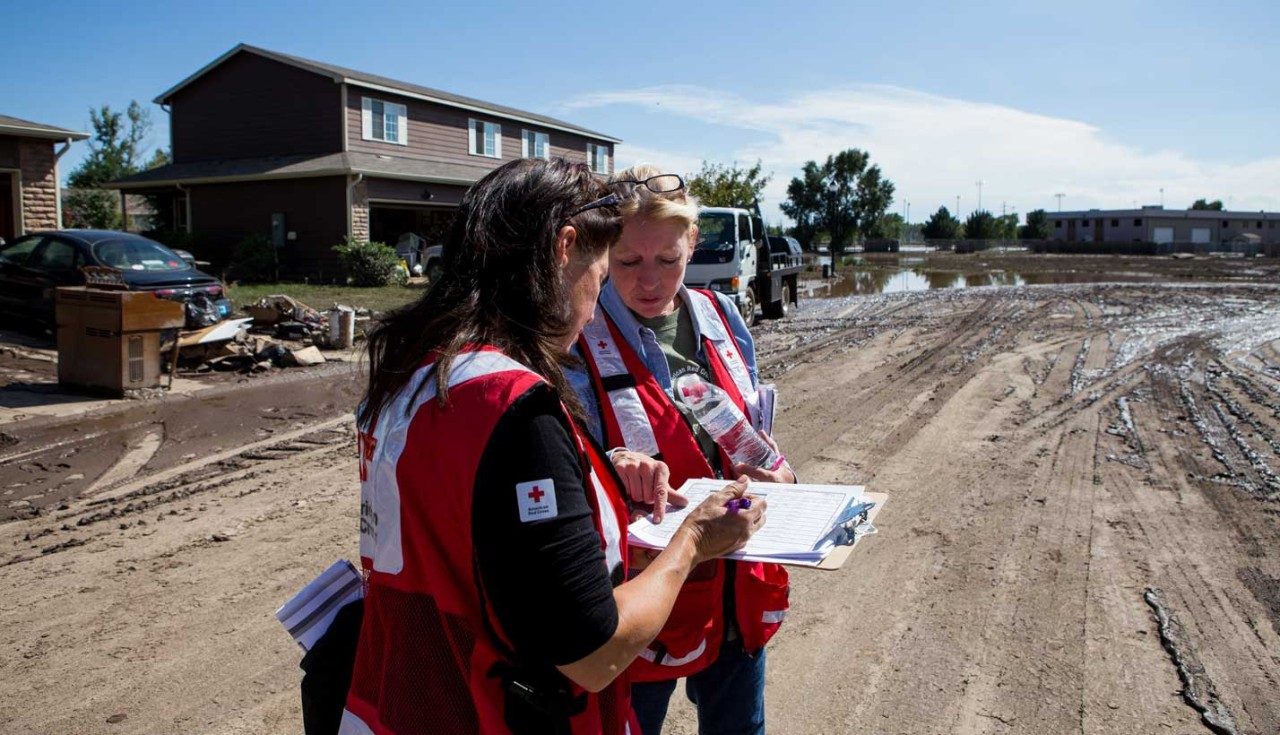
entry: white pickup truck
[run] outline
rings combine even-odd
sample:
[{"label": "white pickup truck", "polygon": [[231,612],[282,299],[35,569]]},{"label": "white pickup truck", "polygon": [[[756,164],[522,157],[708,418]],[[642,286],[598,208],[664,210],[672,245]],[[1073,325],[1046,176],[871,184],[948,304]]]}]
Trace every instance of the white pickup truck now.
[{"label": "white pickup truck", "polygon": [[692,288],[707,288],[725,293],[733,299],[747,324],[754,323],[756,307],[760,305],[766,318],[785,317],[791,305],[798,305],[798,275],[804,269],[800,258],[790,253],[771,253],[766,241],[762,218],[741,208],[703,207],[699,215],[699,240],[685,275],[684,284]]}]

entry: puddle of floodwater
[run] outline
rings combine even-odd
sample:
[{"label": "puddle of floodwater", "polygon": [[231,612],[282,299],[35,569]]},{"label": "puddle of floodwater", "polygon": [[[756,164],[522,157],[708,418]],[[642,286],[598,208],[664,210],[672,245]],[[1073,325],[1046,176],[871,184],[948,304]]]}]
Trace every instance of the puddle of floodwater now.
[{"label": "puddle of floodwater", "polygon": [[844,273],[845,278],[832,286],[830,296],[837,296],[898,293],[907,292],[985,286],[1021,286],[1034,281],[1016,273],[1002,270],[965,274],[953,271],[940,271],[911,268],[896,270],[879,269],[867,270],[856,268]]},{"label": "puddle of floodwater", "polygon": [[[853,268],[843,271],[844,278],[831,286],[827,295],[833,297],[855,295],[886,294],[945,289],[957,289],[988,286],[1012,286],[1153,280],[1153,274],[1104,272],[1020,272],[1003,269],[993,269],[969,272],[927,269],[919,267],[881,268],[867,267],[865,262],[852,261]],[[920,259],[910,258],[903,261],[915,261]]]}]

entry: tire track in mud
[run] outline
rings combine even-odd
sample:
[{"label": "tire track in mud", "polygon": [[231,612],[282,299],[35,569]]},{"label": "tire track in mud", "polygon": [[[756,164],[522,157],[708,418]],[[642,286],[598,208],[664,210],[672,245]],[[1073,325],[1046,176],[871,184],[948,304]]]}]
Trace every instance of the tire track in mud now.
[{"label": "tire track in mud", "polygon": [[[176,507],[183,502],[204,502],[208,496],[216,496],[218,490],[271,473],[279,466],[299,460],[306,460],[337,452],[354,451],[354,430],[349,416],[327,421],[268,440],[255,442],[111,488],[104,492],[63,505],[53,514],[26,525],[27,531],[18,539],[15,532],[10,540],[14,550],[8,560],[0,560],[0,567],[22,563],[84,545],[148,523],[143,514],[159,513],[157,521],[194,512],[190,506]],[[0,526],[0,544],[9,535]]]}]

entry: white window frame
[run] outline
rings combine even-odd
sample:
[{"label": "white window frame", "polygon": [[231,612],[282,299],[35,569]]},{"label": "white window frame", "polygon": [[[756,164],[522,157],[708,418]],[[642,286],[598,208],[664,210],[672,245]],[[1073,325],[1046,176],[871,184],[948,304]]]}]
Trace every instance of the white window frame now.
[{"label": "white window frame", "polygon": [[[470,155],[501,159],[502,155],[502,139],[501,124],[471,118],[468,122],[468,151]],[[482,147],[477,148],[478,141]],[[489,148],[492,142],[492,149]]]},{"label": "white window frame", "polygon": [[[541,158],[545,160],[550,160],[551,156],[551,149],[550,145],[549,134],[525,128],[522,132],[522,158]],[[540,156],[537,151],[541,144],[543,152]]]},{"label": "white window frame", "polygon": [[587,162],[589,167],[592,172],[600,174],[609,174],[609,160],[610,156],[608,146],[589,142],[587,145]]},{"label": "white window frame", "polygon": [[[407,106],[371,97],[362,97],[362,139],[368,141],[404,145],[408,145],[407,124]],[[383,106],[383,123],[382,130],[375,132],[373,124],[373,106],[375,102]],[[388,121],[393,121],[393,127],[388,125]]]}]

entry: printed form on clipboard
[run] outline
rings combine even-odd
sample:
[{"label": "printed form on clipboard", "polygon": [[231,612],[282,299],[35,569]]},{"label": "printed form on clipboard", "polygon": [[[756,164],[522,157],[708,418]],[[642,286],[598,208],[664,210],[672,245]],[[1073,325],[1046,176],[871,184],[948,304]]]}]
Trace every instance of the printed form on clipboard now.
[{"label": "printed form on clipboard", "polygon": [[[751,482],[747,494],[768,499],[767,517],[764,524],[741,550],[725,557],[738,560],[770,562],[801,566],[837,568],[823,563],[835,550],[851,546],[862,536],[875,532],[869,521],[877,513],[885,498],[882,494],[866,493],[863,486],[792,484]],[[663,549],[690,511],[710,495],[731,483],[727,480],[696,479],[687,481],[679,490],[690,500],[686,508],[669,507],[662,522],[655,525],[648,516],[636,521],[629,526],[630,543],[641,547]]]}]

